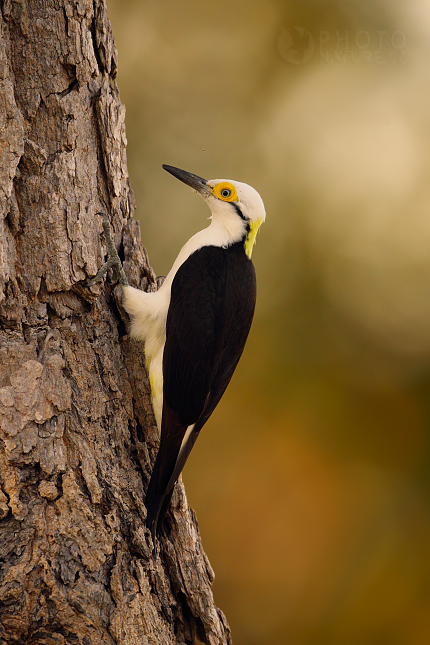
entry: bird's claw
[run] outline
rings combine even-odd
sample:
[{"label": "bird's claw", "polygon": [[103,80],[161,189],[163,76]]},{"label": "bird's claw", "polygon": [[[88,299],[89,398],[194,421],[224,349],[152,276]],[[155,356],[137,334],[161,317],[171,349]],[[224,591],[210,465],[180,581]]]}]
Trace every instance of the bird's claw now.
[{"label": "bird's claw", "polygon": [[105,213],[96,213],[102,216],[104,220],[102,224],[104,231],[109,254],[109,258],[106,263],[102,266],[94,277],[86,282],[86,286],[90,287],[100,282],[109,269],[112,268],[116,278],[120,284],[126,286],[128,282],[123,269],[121,261],[119,257],[113,240],[111,234],[110,225],[108,217]]}]

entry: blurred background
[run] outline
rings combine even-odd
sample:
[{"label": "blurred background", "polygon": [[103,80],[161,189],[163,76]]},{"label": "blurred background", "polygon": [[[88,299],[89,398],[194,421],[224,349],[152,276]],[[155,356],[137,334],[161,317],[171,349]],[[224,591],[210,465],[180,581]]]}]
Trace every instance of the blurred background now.
[{"label": "blurred background", "polygon": [[185,240],[208,224],[209,210],[195,194],[160,168],[166,162],[208,178],[231,178],[251,184],[262,194],[268,214],[253,254],[259,289],[255,320],[243,358],[225,396],[197,442],[183,475],[190,504],[196,509],[204,545],[216,573],[214,596],[231,624],[235,645],[358,645],[365,644],[422,645],[430,643],[430,118],[430,6],[423,0],[241,0],[206,3],[195,0],[107,0],[119,53],[119,86],[127,111],[128,163],[144,242],[157,275],[166,275]]}]

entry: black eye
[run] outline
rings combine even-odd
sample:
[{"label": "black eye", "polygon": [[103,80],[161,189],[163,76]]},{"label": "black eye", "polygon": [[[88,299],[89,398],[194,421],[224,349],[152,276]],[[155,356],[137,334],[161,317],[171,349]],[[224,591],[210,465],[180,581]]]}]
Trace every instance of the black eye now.
[{"label": "black eye", "polygon": [[227,198],[231,195],[231,191],[228,189],[223,189],[221,192],[221,196],[225,198]]}]

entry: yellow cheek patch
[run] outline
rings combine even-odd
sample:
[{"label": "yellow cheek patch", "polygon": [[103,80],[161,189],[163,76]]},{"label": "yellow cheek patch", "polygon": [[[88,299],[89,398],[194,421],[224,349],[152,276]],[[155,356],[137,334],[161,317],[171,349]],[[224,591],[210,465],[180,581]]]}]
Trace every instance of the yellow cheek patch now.
[{"label": "yellow cheek patch", "polygon": [[213,190],[214,195],[219,199],[223,201],[230,202],[238,201],[238,196],[235,187],[231,183],[227,182],[221,182],[214,187]]},{"label": "yellow cheek patch", "polygon": [[249,259],[251,258],[253,248],[258,230],[261,224],[261,219],[256,221],[250,222],[250,230],[246,239],[244,243],[245,252]]}]

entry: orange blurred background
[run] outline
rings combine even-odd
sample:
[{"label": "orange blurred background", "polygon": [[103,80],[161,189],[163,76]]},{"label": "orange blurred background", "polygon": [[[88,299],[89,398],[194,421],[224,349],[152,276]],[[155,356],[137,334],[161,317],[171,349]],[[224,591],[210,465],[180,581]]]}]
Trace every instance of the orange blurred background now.
[{"label": "orange blurred background", "polygon": [[427,645],[430,641],[430,182],[430,7],[421,0],[318,0],[228,2],[107,0],[119,54],[119,86],[127,111],[128,163],[144,240],[156,273],[165,276],[184,241],[207,224],[209,210],[197,196],[161,169],[164,162],[209,178],[231,178],[251,184],[262,194],[268,214],[253,254],[259,290],[255,320],[243,358],[225,396],[197,442],[183,475],[190,504],[197,510],[204,545],[216,573],[213,594],[232,626],[234,645],[363,645]]}]

